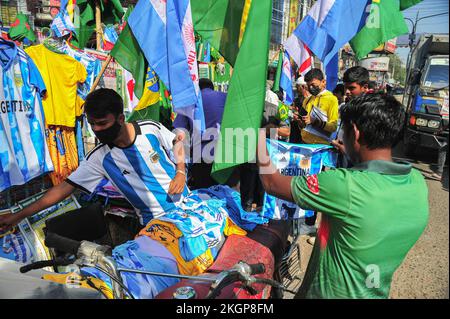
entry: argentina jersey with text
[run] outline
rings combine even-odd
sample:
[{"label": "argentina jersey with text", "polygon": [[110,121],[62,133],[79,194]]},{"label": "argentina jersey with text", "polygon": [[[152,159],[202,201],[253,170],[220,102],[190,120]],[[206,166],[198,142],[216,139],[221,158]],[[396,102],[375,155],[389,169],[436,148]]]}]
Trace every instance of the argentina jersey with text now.
[{"label": "argentina jersey with text", "polygon": [[148,120],[150,121],[133,122],[136,134],[135,141],[131,146],[124,148],[99,143],[86,157],[77,170],[68,177],[67,182],[89,193],[93,193],[100,182],[105,176],[117,188],[134,207],[140,219],[141,224],[145,225],[153,218],[157,218],[176,208],[176,204],[180,202],[188,192],[187,186],[182,194],[168,195],[169,186],[176,173],[176,167],[171,158],[171,154],[175,135],[160,123]]},{"label": "argentina jersey with text", "polygon": [[41,98],[45,95],[46,88],[39,71],[29,56],[12,42],[5,41],[0,44],[1,57],[0,62],[1,77],[0,86],[0,192],[14,185],[21,185],[36,177],[53,170],[53,166],[45,138],[44,115]]}]

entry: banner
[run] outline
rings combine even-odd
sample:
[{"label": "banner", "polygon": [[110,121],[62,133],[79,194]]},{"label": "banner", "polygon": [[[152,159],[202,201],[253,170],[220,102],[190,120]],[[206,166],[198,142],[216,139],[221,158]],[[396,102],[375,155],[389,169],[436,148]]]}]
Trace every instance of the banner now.
[{"label": "banner", "polygon": [[[320,173],[323,167],[336,167],[337,154],[331,151],[333,147],[326,145],[320,145],[292,144],[275,140],[268,140],[267,145],[268,151],[272,162],[277,168],[282,175],[289,176],[307,176]],[[265,194],[262,214],[265,218],[278,220],[295,219],[313,215],[313,211],[306,211],[302,209],[294,203],[277,198],[271,195]]]},{"label": "banner", "polygon": [[[51,218],[61,215],[69,211],[74,210],[80,207],[74,196],[71,196],[56,204],[23,220],[15,227],[12,230],[5,233],[0,233],[0,245],[2,248],[0,252],[0,257],[9,259],[24,263],[29,263],[43,260],[47,260],[52,258],[48,249],[44,243],[45,238],[43,230],[46,221]],[[43,194],[41,194],[31,197],[21,202],[17,205],[7,210],[0,211],[0,214],[12,213],[16,213],[40,198]],[[52,271],[54,270],[48,267],[44,270]]]},{"label": "banner", "polygon": [[290,36],[297,26],[297,19],[299,12],[299,4],[298,0],[291,0],[290,7],[289,17],[288,36]]}]

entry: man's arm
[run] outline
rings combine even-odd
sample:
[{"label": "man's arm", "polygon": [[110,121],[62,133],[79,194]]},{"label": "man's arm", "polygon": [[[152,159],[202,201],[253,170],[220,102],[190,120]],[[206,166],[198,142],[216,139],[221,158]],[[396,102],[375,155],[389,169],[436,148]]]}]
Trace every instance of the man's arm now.
[{"label": "man's arm", "polygon": [[14,214],[11,213],[0,216],[0,230],[5,231],[21,222],[25,218],[33,215],[38,212],[43,210],[61,201],[73,193],[75,187],[66,182],[64,182],[50,189],[38,200],[25,208],[19,212]]},{"label": "man's arm", "polygon": [[266,134],[265,130],[260,130],[259,134],[257,156],[257,164],[259,168],[260,176],[261,181],[266,192],[271,195],[275,196],[281,199],[284,199],[289,201],[293,201],[293,197],[291,191],[291,183],[292,177],[286,176],[281,175],[271,161],[269,155],[267,151],[266,142]]},{"label": "man's arm", "polygon": [[176,163],[176,174],[174,178],[171,182],[169,188],[168,194],[178,194],[182,193],[185,187],[186,179],[185,158],[184,145],[183,143],[185,136],[184,132],[178,131],[176,137],[174,141],[173,151]]}]

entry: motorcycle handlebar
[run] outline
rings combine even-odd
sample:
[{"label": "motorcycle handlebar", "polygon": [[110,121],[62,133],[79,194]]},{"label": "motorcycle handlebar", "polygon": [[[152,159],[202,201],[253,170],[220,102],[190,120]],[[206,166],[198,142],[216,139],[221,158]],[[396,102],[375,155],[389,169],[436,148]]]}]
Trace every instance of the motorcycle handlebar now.
[{"label": "motorcycle handlebar", "polygon": [[250,270],[250,275],[252,275],[261,274],[265,272],[265,265],[263,263],[259,263],[257,264],[249,264]]},{"label": "motorcycle handlebar", "polygon": [[74,260],[63,258],[56,258],[56,259],[41,261],[36,262],[20,267],[20,272],[23,273],[29,272],[29,271],[46,267],[66,266],[72,264]]},{"label": "motorcycle handlebar", "polygon": [[55,233],[48,232],[46,235],[45,240],[45,245],[48,247],[56,249],[66,253],[68,253],[76,255],[81,244],[81,242],[55,234]]}]

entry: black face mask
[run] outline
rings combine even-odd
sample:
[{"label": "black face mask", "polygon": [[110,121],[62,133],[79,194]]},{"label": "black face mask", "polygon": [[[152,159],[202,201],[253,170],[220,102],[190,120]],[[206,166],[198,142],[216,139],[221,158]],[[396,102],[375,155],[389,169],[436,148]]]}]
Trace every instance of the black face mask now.
[{"label": "black face mask", "polygon": [[108,144],[112,144],[113,142],[118,136],[122,127],[116,120],[113,125],[110,127],[106,129],[97,131],[93,131],[101,143]]},{"label": "black face mask", "polygon": [[314,86],[312,86],[308,88],[308,90],[313,96],[317,96],[321,91],[320,87]]}]

